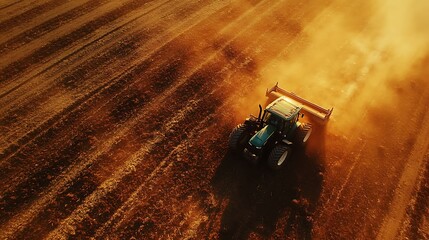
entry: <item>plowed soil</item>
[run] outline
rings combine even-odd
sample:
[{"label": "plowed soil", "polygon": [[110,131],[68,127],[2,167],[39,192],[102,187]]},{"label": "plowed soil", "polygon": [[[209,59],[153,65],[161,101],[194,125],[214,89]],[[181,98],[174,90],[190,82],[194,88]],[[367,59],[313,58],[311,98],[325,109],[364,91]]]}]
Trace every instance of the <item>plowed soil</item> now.
[{"label": "plowed soil", "polygon": [[[428,4],[422,0],[406,2],[318,0],[314,1],[222,0],[215,1],[143,0],[114,1],[110,0],[3,0],[0,7],[0,239],[353,239],[429,239],[429,67],[429,31]],[[325,107],[335,107],[328,124],[313,123],[315,128],[306,149],[296,147],[286,167],[278,171],[270,170],[263,162],[254,166],[240,156],[227,150],[229,132],[250,114],[258,115],[258,104],[266,104],[265,90],[276,84]]]}]

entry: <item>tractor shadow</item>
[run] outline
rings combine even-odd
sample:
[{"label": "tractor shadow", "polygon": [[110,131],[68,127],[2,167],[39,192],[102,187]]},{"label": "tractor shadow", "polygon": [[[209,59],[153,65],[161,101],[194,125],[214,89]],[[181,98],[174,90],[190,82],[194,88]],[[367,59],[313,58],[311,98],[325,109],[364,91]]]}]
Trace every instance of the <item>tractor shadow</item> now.
[{"label": "tractor shadow", "polygon": [[[268,168],[265,162],[255,166],[248,162],[239,155],[228,152],[217,169],[212,181],[217,198],[228,203],[222,214],[219,239],[248,239],[251,232],[265,238],[269,238],[274,234],[282,238],[303,239],[312,239],[312,215],[316,208],[323,186],[324,128],[316,129],[319,136],[313,136],[306,149],[295,149],[288,165],[278,171],[274,171]],[[281,218],[282,222],[277,224]]]}]

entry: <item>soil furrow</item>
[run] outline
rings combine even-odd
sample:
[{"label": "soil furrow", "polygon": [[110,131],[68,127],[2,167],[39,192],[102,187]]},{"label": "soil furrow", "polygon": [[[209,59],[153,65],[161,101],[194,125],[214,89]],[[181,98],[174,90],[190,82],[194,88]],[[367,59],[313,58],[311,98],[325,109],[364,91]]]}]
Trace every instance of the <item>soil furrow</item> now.
[{"label": "soil furrow", "polygon": [[[427,151],[429,148],[429,141],[426,136],[429,134],[429,128],[427,125],[417,130],[417,134],[413,136],[414,140],[411,145],[411,151],[407,153],[408,161],[401,162],[402,158],[398,159],[404,166],[397,177],[392,181],[396,187],[395,194],[392,193],[389,209],[381,223],[383,223],[376,226],[381,226],[376,239],[392,239],[397,237],[402,223],[414,189],[422,169],[424,169],[427,156]],[[427,106],[429,89],[425,89],[423,93],[419,96],[423,104],[419,104],[418,106]],[[423,122],[427,121],[429,118],[429,112],[417,111],[416,113]],[[409,124],[406,120],[403,125],[409,126]],[[425,81],[425,79],[420,79],[420,81]]]},{"label": "soil furrow", "polygon": [[[376,124],[361,131],[358,135],[353,136],[359,138],[342,144],[347,149],[335,154],[342,159],[350,159],[341,169],[347,169],[344,173],[349,173],[351,177],[345,178],[341,175],[339,179],[344,179],[340,188],[326,190],[327,193],[333,194],[324,201],[324,207],[318,215],[321,228],[325,228],[337,221],[344,223],[336,232],[322,233],[332,238],[343,238],[346,231],[350,235],[368,239],[375,239],[380,225],[383,221],[383,217],[387,210],[385,206],[392,201],[395,194],[391,189],[386,187],[387,183],[396,186],[403,171],[407,169],[407,164],[402,157],[410,155],[421,125],[424,118],[423,111],[427,97],[423,89],[417,89],[410,84],[399,92],[395,91],[392,95],[401,100],[389,101],[389,107],[376,103],[377,99],[369,101],[364,116],[357,122],[384,122],[383,126]],[[403,110],[407,102],[415,102],[419,107],[406,114],[406,118],[393,117],[395,113]],[[359,89],[366,88],[369,92],[374,91],[367,88],[380,89],[379,85],[367,83]],[[377,132],[386,132],[395,127],[398,131],[389,132],[389,136],[379,136]],[[375,142],[375,149],[368,146],[364,143],[359,144],[364,138],[366,142]],[[359,222],[365,223],[358,229],[348,227]],[[357,149],[363,153],[356,157],[356,151],[350,149]],[[397,147],[388,150],[383,147],[394,145]],[[405,133],[399,129],[412,129]],[[355,165],[354,169],[350,168],[349,163]],[[368,209],[364,206],[373,206]],[[415,71],[419,72],[416,66]],[[373,186],[370,190],[369,186]]]},{"label": "soil furrow", "polygon": [[[210,183],[211,173],[207,174],[208,169],[213,169],[218,165],[223,153],[225,152],[224,146],[219,146],[216,139],[228,137],[230,126],[225,126],[222,122],[212,119],[212,123],[204,131],[209,137],[196,136],[191,142],[186,144],[186,149],[166,158],[169,168],[161,175],[146,184],[137,196],[141,201],[136,202],[128,211],[122,214],[118,225],[112,226],[114,228],[108,228],[103,232],[99,232],[96,238],[101,239],[107,236],[111,236],[114,238],[139,238],[147,236],[155,237],[154,234],[159,237],[185,238],[186,232],[189,227],[189,206],[196,205],[199,210],[196,214],[191,215],[193,219],[197,219],[202,223],[208,219],[205,215],[214,210],[214,204],[209,193],[211,189]],[[190,184],[195,181],[199,181],[197,186]],[[213,149],[219,149],[213,154]],[[202,226],[196,226],[203,231]],[[173,181],[164,181],[168,178]],[[216,114],[221,114],[217,110]],[[211,234],[217,234],[212,231]],[[102,211],[101,207],[98,211]]]},{"label": "soil furrow", "polygon": [[[133,179],[133,183],[135,181],[139,182],[137,180],[141,174],[143,172],[139,170],[135,171],[139,173],[139,176],[135,176],[130,178],[131,179]],[[100,210],[101,212],[101,210],[105,212],[107,207],[108,206],[103,206]],[[116,189],[121,189],[122,194],[124,189],[125,185],[124,187],[119,187]],[[84,225],[90,224],[91,223],[87,222],[83,224],[79,224],[79,226]],[[97,212],[98,213],[90,214],[91,215],[95,215],[100,216],[101,214]],[[221,77],[215,76],[216,79],[224,79]],[[164,149],[166,148],[165,145],[166,144],[162,144],[163,147],[164,145]],[[239,56],[235,56],[234,58],[238,58],[239,60]],[[222,89],[223,89],[222,87],[218,86],[216,87]],[[109,208],[114,208],[114,206],[109,206]],[[113,198],[117,199],[119,197],[112,197],[113,200]],[[128,181],[126,181],[128,184],[128,186],[130,182]],[[86,229],[85,232],[88,232],[88,229]],[[242,63],[245,65],[247,65],[247,63]],[[149,174],[145,174],[143,175],[147,175]],[[129,189],[132,190],[133,188]],[[254,40],[257,41],[257,40],[258,39]],[[225,90],[222,91],[225,92]],[[206,105],[208,104],[203,104]],[[242,59],[244,59],[243,57]],[[230,60],[232,60],[231,58]],[[210,101],[212,101],[211,99]],[[158,152],[157,150],[156,152]],[[150,162],[152,162],[151,160]],[[97,211],[99,211],[98,209]],[[93,222],[92,224],[94,224]],[[168,147],[167,148],[168,150]],[[168,155],[168,152],[167,153]],[[158,156],[157,157],[158,159]]]},{"label": "soil furrow", "polygon": [[78,40],[84,38],[103,26],[112,22],[124,15],[144,5],[148,1],[141,1],[133,0],[111,11],[96,19],[92,20],[81,27],[57,39],[52,41],[38,49],[29,55],[8,65],[4,68],[0,70],[0,82],[9,81],[18,77],[19,77],[31,67],[37,64],[38,65],[46,61],[47,58],[50,57],[62,49],[69,47]]},{"label": "soil furrow", "polygon": [[[164,81],[168,79],[169,78],[165,78],[165,79],[162,80]],[[183,60],[183,57],[178,58],[181,59]],[[164,76],[162,75],[158,76],[160,77]],[[70,131],[73,132],[75,132],[75,130]],[[160,80],[158,81],[161,81],[161,78],[159,78]],[[158,79],[158,78],[159,77],[155,78]],[[15,175],[17,174],[12,174]],[[7,179],[9,178],[4,178]],[[169,74],[168,72],[167,74]],[[192,60],[191,61],[192,63]]]},{"label": "soil furrow", "polygon": [[14,4],[9,6],[1,11],[0,18],[0,22],[4,21],[20,14],[30,9],[45,3],[49,0],[23,0],[19,0]]},{"label": "soil furrow", "polygon": [[[89,167],[93,165],[96,160],[101,157],[101,158],[106,157],[106,155],[102,155],[107,149],[106,150],[100,149],[100,144],[97,144],[98,148],[97,150],[101,152],[95,152],[93,157],[89,154],[85,154],[81,157],[88,160],[84,163],[84,164],[80,166],[76,166],[76,163],[74,167],[75,168],[79,168],[71,173],[70,171],[74,169],[73,168],[70,170],[70,168],[64,172],[69,173],[64,175],[65,179],[61,178],[61,176],[60,176],[52,183],[57,190],[55,190],[55,192],[59,191],[61,192],[64,190],[60,190],[66,187],[69,181],[74,180],[82,174],[82,171]],[[124,151],[122,150],[127,148],[120,142],[118,141],[122,138],[116,137],[114,140],[110,141],[103,141],[107,144],[106,146],[114,147],[111,151],[115,152],[116,151]],[[59,194],[60,193],[51,194],[50,195],[48,190],[48,193],[41,195],[42,201],[41,205],[42,204],[46,204],[49,199]],[[101,129],[105,131],[101,133],[104,135],[108,134],[109,129],[110,131],[112,130],[108,128],[106,129]],[[31,211],[24,211],[24,216],[27,214],[32,214]],[[121,130],[122,132],[131,130],[128,128],[124,129],[123,127]],[[17,218],[22,221],[26,219],[26,217]],[[146,133],[141,136],[145,137],[149,137]],[[102,138],[106,139],[106,136],[96,136]],[[148,88],[143,85],[142,88],[148,90]],[[59,174],[56,172],[52,172],[52,174]],[[151,93],[156,95],[156,91]],[[132,139],[127,139],[126,143]],[[10,230],[5,232],[10,232],[11,229],[5,228]],[[135,133],[131,132],[132,136]],[[116,133],[122,136],[123,134]],[[47,198],[49,198],[48,199],[44,200],[42,199]],[[135,146],[131,146],[134,147],[139,146],[137,145]],[[30,210],[34,211],[34,208]],[[89,161],[91,158],[93,160]],[[31,219],[33,217],[30,217],[30,221]],[[89,138],[92,136],[88,136]],[[36,207],[36,211],[38,211],[37,209]],[[133,130],[136,131],[136,129]],[[152,99],[154,98],[153,96]]]},{"label": "soil furrow", "polygon": [[[319,0],[308,2],[296,0],[197,0],[121,0],[5,0],[0,2],[0,206],[0,239],[385,239],[429,239],[429,155],[428,71],[429,31],[425,25],[427,4],[422,2],[382,1],[347,2],[339,0]],[[250,165],[241,152],[229,150],[228,141],[231,129],[251,114],[258,115],[258,103],[266,107],[273,98],[265,99],[266,89],[276,84],[320,106],[336,108],[326,125],[313,122],[312,113],[297,116],[300,122],[312,122],[311,137],[305,147],[289,142],[292,151],[281,169],[274,172],[266,162],[281,137],[277,132],[270,135],[260,162]],[[261,128],[272,123],[263,118]],[[293,128],[285,134],[295,134]]]},{"label": "soil furrow", "polygon": [[[194,89],[196,88],[194,87],[193,87]],[[176,97],[179,98],[179,97],[180,96]],[[173,99],[174,99],[174,98],[173,97]]]},{"label": "soil furrow", "polygon": [[[164,103],[168,107],[152,113],[156,116],[165,119],[179,109],[184,108],[188,110],[182,114],[183,118],[179,121],[175,122],[170,131],[163,132],[161,139],[156,139],[155,142],[147,146],[135,153],[124,163],[122,167],[116,170],[111,178],[107,179],[89,196],[85,199],[84,203],[74,210],[72,214],[66,218],[50,236],[57,236],[68,233],[83,234],[79,232],[80,225],[89,227],[95,223],[87,226],[85,216],[90,216],[97,215],[102,216],[101,221],[106,221],[110,215],[109,212],[119,207],[116,203],[111,205],[107,208],[103,203],[112,202],[108,199],[118,199],[118,193],[122,192],[126,192],[125,197],[133,191],[132,185],[137,182],[142,178],[147,178],[159,162],[157,161],[146,161],[147,156],[159,155],[161,159],[163,154],[170,153],[161,150],[169,149],[179,142],[183,141],[187,138],[186,134],[177,135],[175,131],[191,131],[195,126],[194,121],[205,117],[210,111],[203,110],[198,107],[193,108],[187,103],[189,99],[197,99],[206,95],[204,102],[197,105],[207,106],[207,101],[213,101],[206,91],[216,84],[216,81],[201,81],[205,79],[211,79],[212,74],[217,71],[214,69],[210,69],[210,73],[198,73],[192,77],[176,90],[173,95],[166,99]],[[85,229],[86,235],[95,230]],[[101,203],[103,207],[93,209],[95,206],[99,206]],[[97,211],[104,209],[103,214]],[[189,92],[190,87],[195,91]],[[147,126],[143,121],[142,125]],[[204,85],[199,85],[204,82]],[[70,232],[69,229],[74,229]]]},{"label": "soil furrow", "polygon": [[[3,108],[11,104],[9,102],[17,97],[7,96],[11,94],[11,93],[16,94],[17,90],[22,92],[22,87],[29,87],[28,85],[41,88],[37,85],[33,84],[34,81],[41,78],[48,78],[40,85],[44,85],[47,80],[52,81],[57,78],[65,71],[70,71],[89,59],[94,55],[99,55],[117,43],[121,41],[123,37],[132,35],[139,30],[141,31],[140,26],[141,22],[135,22],[139,19],[163,6],[167,2],[165,1],[159,4],[150,2],[148,7],[138,15],[131,17],[124,16],[113,23],[105,26],[97,30],[98,35],[94,34],[78,41],[83,43],[77,44],[68,50],[63,52],[55,59],[49,60],[45,63],[46,67],[41,70],[32,71],[27,74],[18,80],[8,83],[4,83],[2,87],[4,91],[0,96],[3,102],[0,106]],[[142,25],[146,24],[147,20],[142,22]]]},{"label": "soil furrow", "polygon": [[59,6],[68,2],[70,0],[52,0],[40,5],[39,5],[24,12],[18,15],[4,21],[0,22],[0,33],[2,33],[6,32],[15,27],[19,26],[19,25],[30,21],[34,18],[43,13],[53,9]]},{"label": "soil furrow", "polygon": [[[66,121],[61,123],[42,137],[30,147],[45,145],[46,147],[33,154],[35,165],[41,158],[45,159],[48,165],[42,163],[37,165],[37,169],[42,169],[34,175],[28,175],[30,181],[35,182],[29,190],[27,187],[29,182],[22,182],[13,188],[9,193],[3,193],[2,201],[5,201],[2,207],[6,215],[16,207],[16,203],[22,203],[30,200],[29,197],[35,197],[35,194],[45,187],[53,178],[61,173],[58,168],[64,168],[78,159],[79,155],[70,156],[56,153],[46,154],[46,148],[51,149],[63,149],[74,145],[66,139],[84,139],[88,142],[90,138],[100,139],[105,132],[111,131],[119,126],[134,114],[138,108],[144,108],[147,99],[154,99],[157,95],[162,93],[168,86],[162,88],[158,86],[156,79],[160,80],[157,76],[165,71],[165,69],[156,70],[157,66],[152,66],[148,60],[128,74],[122,76],[118,83],[107,89],[104,89],[95,100],[101,105],[95,112],[89,111],[88,106],[93,107],[94,102],[73,112],[73,117],[69,116]],[[14,163],[11,170],[7,171],[7,168],[2,168],[2,178],[12,177],[17,175],[16,171],[11,171],[16,168],[16,164],[20,165],[19,158],[23,156],[18,156],[12,159]],[[64,141],[57,143],[49,141],[53,137],[59,137],[58,134],[64,135]],[[135,88],[128,91],[123,92],[125,85],[136,81]],[[75,154],[85,154],[86,151],[73,148],[71,152]],[[142,81],[141,77],[146,76],[151,77],[156,81]],[[72,126],[74,127],[63,130],[61,126]],[[127,102],[136,103],[137,105],[126,106]],[[162,64],[164,60],[160,59],[156,63]],[[40,180],[45,178],[49,174],[50,178],[43,181]],[[70,136],[70,133],[76,133],[84,135],[74,135]],[[109,104],[104,105],[104,101],[108,101]],[[21,164],[29,165],[28,161]],[[181,69],[177,67],[177,72]],[[153,73],[148,72],[152,69]],[[67,161],[62,160],[66,157]],[[30,169],[25,172],[28,174]],[[31,148],[26,151],[32,151]],[[83,130],[88,127],[87,131]],[[16,179],[12,182],[17,182]]]},{"label": "soil furrow", "polygon": [[[112,93],[112,90],[115,89],[116,85],[120,86],[124,86],[126,83],[129,84],[129,82],[124,83],[123,79],[127,80],[132,79],[133,84],[131,84],[126,87],[131,87],[134,83],[138,83],[140,79],[139,79],[134,76],[145,70],[147,66],[153,63],[157,63],[157,61],[156,60],[155,62],[153,58],[152,59],[145,61],[136,67],[132,67],[135,69],[130,70],[130,72],[126,74],[124,78],[117,84],[113,84],[111,89],[105,89],[106,92],[108,92]],[[169,79],[173,80],[170,75],[174,73],[170,71],[179,71],[178,68],[180,66],[171,66],[167,64],[165,69],[161,68],[160,70],[156,70],[156,72],[158,72],[163,73],[158,76],[156,76],[152,77],[155,82],[161,81],[165,81]],[[177,62],[177,59],[185,59],[188,57],[183,57],[183,55],[179,55],[181,51],[175,50],[168,50],[165,49],[160,51],[164,53],[173,52],[177,52],[179,53],[178,57],[172,56],[174,58],[172,62]],[[157,59],[161,59],[159,63],[157,64],[162,65],[163,59],[162,59],[163,55],[156,55]],[[107,105],[109,102],[111,98],[107,97],[108,98],[104,101],[106,102],[100,101],[103,105],[101,106]],[[161,90],[165,88],[160,86],[157,82],[156,84],[157,86],[157,90]],[[88,120],[85,120],[86,117],[82,119],[80,119],[81,124],[86,124],[84,123]],[[14,179],[11,183],[17,183],[21,181],[16,178],[15,178]],[[98,116],[99,116],[96,111],[95,113],[87,113],[86,116],[91,116],[91,114],[94,114]],[[67,142],[66,139],[72,137],[70,136],[65,135],[64,137],[64,141]],[[93,108],[99,108],[97,111],[103,108],[99,106]],[[71,130],[69,131],[73,133],[77,131],[78,130]],[[11,179],[6,177],[5,180],[9,181]],[[171,56],[165,56],[166,60],[167,59]],[[114,122],[115,126],[119,123]],[[13,168],[17,167],[14,163]],[[12,175],[17,176],[16,172]],[[192,58],[189,62],[193,62]],[[73,116],[77,115],[73,112]],[[13,171],[8,170],[11,171],[8,173],[13,173]],[[153,76],[150,74],[148,74],[148,76]],[[59,126],[55,128],[58,130]],[[49,137],[52,133],[52,132],[48,135]],[[27,169],[27,171],[32,171],[29,169]],[[143,94],[143,96],[147,95],[148,94]],[[95,94],[96,98],[98,94]],[[79,124],[80,123],[75,124],[78,126]],[[50,144],[46,144],[47,147]],[[26,167],[24,166],[20,166],[24,168]],[[8,174],[4,174],[5,177]],[[40,168],[43,166],[39,166]],[[117,80],[113,81],[116,82]],[[163,86],[166,87],[168,86]],[[122,88],[121,91],[123,90]],[[115,97],[116,99],[116,94]],[[114,114],[117,115],[119,114]]]},{"label": "soil furrow", "polygon": [[[147,34],[156,34],[158,29],[153,25],[151,29],[152,32],[141,32],[138,34],[113,45],[111,49],[94,58],[90,59],[79,67],[68,73],[63,73],[63,75],[58,77],[57,82],[60,86],[49,84],[49,82],[43,83],[43,86],[35,86],[43,91],[52,90],[45,94],[40,94],[34,95],[32,101],[27,104],[21,104],[20,108],[14,110],[2,119],[3,124],[12,124],[17,122],[14,112],[21,114],[25,114],[27,110],[31,113],[34,108],[41,105],[45,101],[55,101],[54,95],[65,90],[61,88],[61,80],[65,83],[62,88],[66,87],[71,89],[65,91],[78,94],[75,98],[79,98],[84,93],[76,88],[69,86],[67,87],[67,83],[71,83],[74,81],[87,81],[86,85],[94,81],[103,81],[106,83],[100,83],[108,86],[112,84],[111,80],[106,82],[106,78],[112,77],[117,78],[118,72],[110,74],[106,71],[103,71],[103,66],[110,71],[114,71],[115,67],[111,66],[105,67],[109,64],[113,63],[118,64],[122,67],[123,63],[125,57],[136,59],[138,55],[133,49],[137,48],[137,43],[145,40],[151,36]],[[153,44],[160,37],[155,37],[155,38],[148,40],[146,45],[140,46],[140,52],[148,55],[141,57],[144,59],[152,53],[147,51],[151,43]],[[82,84],[78,87],[82,88],[91,93],[91,87]],[[24,95],[19,96],[19,98],[23,98],[25,102],[30,99],[23,97],[29,94],[27,91],[27,93],[23,92]],[[133,68],[134,64],[129,64],[125,72],[129,69]],[[126,56],[132,53],[132,50],[135,56]],[[92,86],[92,88],[101,88],[98,86]],[[21,123],[25,120],[23,119],[19,119]],[[32,119],[30,114],[27,119]],[[156,48],[148,51],[156,51]],[[24,140],[28,139],[28,137],[24,136]],[[179,25],[184,23],[179,21]],[[167,32],[172,32],[170,28]],[[47,84],[47,88],[43,88]],[[36,131],[40,130],[40,126]],[[81,102],[79,99],[76,101]],[[18,141],[22,144],[21,140]],[[5,152],[11,152],[6,150]]]},{"label": "soil furrow", "polygon": [[[133,182],[143,182],[143,184],[136,187],[131,187],[130,191],[139,191],[131,193],[136,196],[132,199],[128,198],[128,201],[132,201],[124,208],[128,211],[120,210],[120,214],[116,216],[116,219],[109,219],[109,225],[105,226],[97,233],[97,237],[101,238],[111,234],[118,238],[126,238],[144,236],[148,233],[144,231],[149,229],[143,228],[139,228],[147,223],[141,222],[145,217],[154,214],[145,208],[151,206],[152,198],[166,202],[169,201],[168,209],[179,211],[165,215],[165,219],[158,219],[159,221],[164,223],[174,229],[167,229],[161,226],[157,226],[153,225],[150,228],[150,231],[155,231],[160,235],[168,235],[171,237],[172,231],[179,231],[176,221],[173,225],[170,221],[173,213],[178,218],[178,222],[182,222],[184,225],[183,213],[179,210],[187,209],[186,204],[179,206],[173,206],[172,201],[179,199],[184,199],[190,196],[196,196],[190,193],[196,189],[191,190],[185,182],[191,182],[200,179],[200,183],[204,182],[209,186],[209,178],[201,179],[204,176],[194,177],[190,174],[190,170],[194,168],[198,169],[202,163],[197,164],[197,166],[191,163],[197,163],[200,159],[183,162],[182,161],[176,162],[174,157],[170,156],[173,152],[167,151],[164,156],[157,153],[152,161],[152,154],[148,160],[151,162],[161,158],[170,163],[166,166],[172,168],[176,167],[181,170],[169,170],[168,173],[164,171],[160,171],[159,176],[148,184],[137,176],[133,177]],[[209,95],[216,99],[215,109],[210,109],[211,112],[216,112],[215,116],[223,115],[222,110],[227,108],[231,104],[225,101],[226,98],[224,89],[229,87],[224,85],[227,83],[226,79],[239,78],[243,78],[243,75],[249,74],[247,65],[249,64],[244,61],[248,55],[246,52],[253,50],[255,46],[249,45],[247,49],[241,53],[237,53],[230,59],[233,63],[236,59],[239,66],[234,67],[242,70],[235,72],[236,76],[230,76],[234,74],[234,69],[228,68],[223,69],[220,73],[221,76],[214,76],[215,79],[223,79],[220,84],[221,84]],[[204,141],[211,142],[211,138],[198,139],[198,135],[196,140],[193,136],[189,138],[191,142],[197,142],[201,146],[207,146],[203,143]],[[107,208],[102,203],[101,207],[97,207],[94,213],[89,216],[95,216],[101,212],[105,213]],[[181,152],[178,155],[185,157],[193,157],[202,156],[198,150],[199,153],[192,155]],[[250,85],[254,84],[251,79],[256,80],[252,73],[250,75],[248,81],[242,81]],[[206,127],[204,131],[210,131],[211,127],[218,129],[216,122]],[[163,184],[167,184],[162,179],[174,179],[173,181],[168,183],[169,184],[175,184],[166,186]],[[254,39],[254,43],[259,42],[260,38],[265,34],[262,33],[259,37]],[[181,177],[170,175],[178,172],[182,172]],[[278,27],[274,24],[265,30],[269,32],[271,27],[274,29]],[[180,196],[175,195],[174,198],[167,193],[180,193]],[[161,197],[159,192],[162,192],[166,195]],[[178,145],[176,148],[186,143],[186,141]],[[228,76],[222,76],[222,72],[224,72]],[[210,163],[205,166],[210,169]],[[224,52],[224,53],[228,60],[228,54]],[[124,198],[122,190],[121,194],[121,198]],[[186,146],[186,149],[191,148],[191,146]],[[197,190],[201,190],[201,184]],[[180,166],[184,163],[186,167]],[[203,155],[209,159],[215,159],[208,157]],[[216,136],[213,133],[211,137]],[[142,208],[147,210],[143,212]],[[108,226],[111,224],[115,224],[112,226]],[[88,232],[87,228],[84,232]],[[213,99],[208,100],[213,102]],[[179,188],[184,186],[184,189]],[[214,145],[216,143],[210,142]],[[200,201],[206,200],[205,198]],[[225,49],[228,49],[228,45]],[[240,71],[246,71],[244,73]],[[203,106],[209,106],[205,104]],[[179,202],[178,204],[184,204]],[[226,137],[224,133],[224,138]],[[178,236],[183,237],[183,235]]]},{"label": "soil furrow", "polygon": [[[78,31],[86,25],[111,13],[125,5],[127,2],[123,3],[114,1],[108,1],[96,9],[75,19],[71,22],[66,22],[59,27],[51,31],[47,32],[39,38],[37,38],[27,44],[22,45],[14,51],[4,54],[6,61],[0,63],[0,69],[3,69],[14,63],[24,59],[34,53],[41,48],[46,47],[47,45],[72,33]],[[138,10],[138,8],[131,11],[108,24],[101,26],[81,39],[66,47],[64,51],[47,57],[43,64],[30,68],[23,77],[27,78],[35,72],[39,71],[50,65],[50,62],[60,60],[64,54],[71,51],[76,48],[81,48],[80,43],[84,41],[89,43],[93,39],[97,38],[102,35],[102,32],[108,31],[110,29],[115,29],[121,22],[128,21],[132,21],[132,17],[136,17]],[[75,1],[73,5],[69,4],[55,11],[52,18],[70,10],[78,5]],[[26,31],[31,30],[33,26],[22,30],[21,32],[11,35],[12,38],[17,35]],[[44,18],[41,15],[41,19],[37,24],[41,24],[51,18]],[[8,81],[0,83],[2,85],[10,84]],[[151,0],[146,4],[151,4]]]},{"label": "soil furrow", "polygon": [[19,4],[17,3],[24,1],[22,0],[16,0],[9,3],[5,3],[7,2],[2,3],[1,7],[0,5],[0,10],[3,10],[14,5]]},{"label": "soil furrow", "polygon": [[411,239],[425,239],[429,237],[429,233],[425,231],[424,227],[425,221],[428,221],[429,217],[429,203],[427,200],[429,197],[429,154],[426,154],[425,158],[425,162],[426,161],[422,176],[416,189],[414,202],[408,207],[407,212],[408,218],[410,219],[407,227],[406,228],[405,236]]},{"label": "soil furrow", "polygon": [[[232,51],[237,51],[230,46],[226,46],[223,52],[228,60],[233,61],[242,62],[240,63],[244,65],[240,67],[242,68],[243,67],[248,69],[248,63],[245,62],[248,57],[246,54],[240,53],[242,54],[235,53],[233,57],[232,55],[228,53]],[[266,28],[265,27],[265,32],[261,32],[261,34],[253,41],[257,42],[260,42],[261,40],[267,32],[270,32],[279,27],[279,26],[275,24],[271,24],[271,25]],[[245,52],[247,52],[251,49],[255,48],[251,44],[246,48]],[[112,226],[104,226],[103,229],[108,229],[112,228]],[[138,203],[137,202],[133,203],[132,201],[129,205],[130,206],[131,206]],[[109,222],[114,221],[116,221],[113,219],[109,219]],[[278,37],[281,39],[286,39],[283,37]],[[277,52],[274,48],[273,53]],[[229,74],[231,74],[230,68],[229,70]],[[117,227],[113,227],[114,230]],[[100,231],[104,233],[104,230]],[[134,193],[132,194],[136,194],[138,193]],[[273,41],[275,42],[274,38]],[[115,217],[119,217],[119,214],[118,216]],[[227,107],[229,106],[224,106]]]},{"label": "soil furrow", "polygon": [[[60,213],[56,211],[49,211],[58,204],[61,204],[64,199],[67,203],[67,196],[78,196],[81,201],[85,199],[92,191],[87,191],[100,185],[104,176],[99,175],[104,175],[109,167],[106,163],[102,163],[96,162],[91,167],[91,171],[76,179],[67,191],[58,195],[57,199],[45,209],[49,210],[44,212],[33,220],[33,224],[28,224],[29,228],[22,231],[22,233],[34,232],[42,236],[48,233],[56,227],[58,223],[74,210],[79,204],[79,202],[72,202],[68,204],[66,209]],[[131,141],[142,142],[152,141],[148,137],[148,133],[143,132],[139,137],[134,134],[131,134],[135,137],[128,136],[128,139],[134,139]],[[130,153],[138,149],[132,149],[120,143],[115,152],[111,152],[107,155],[115,155],[116,152],[128,150]],[[51,226],[48,228],[41,229],[40,226],[44,226],[43,222],[47,219],[49,220]],[[119,159],[114,159],[117,155],[112,158],[109,164],[120,164]],[[178,118],[174,119],[174,124],[184,124],[183,120]],[[83,190],[79,188],[73,188],[76,187],[85,186],[87,187]],[[58,218],[55,217],[52,213],[56,214]],[[158,128],[162,126],[154,126]],[[48,217],[50,218],[45,218],[42,216]],[[146,124],[148,123],[144,122],[142,123]]]},{"label": "soil furrow", "polygon": [[[123,221],[129,221],[133,217],[129,214],[136,211],[133,209],[142,202],[146,202],[148,197],[152,195],[151,191],[157,189],[152,187],[154,184],[158,185],[161,181],[159,180],[167,178],[167,169],[171,167],[175,160],[175,155],[184,155],[183,150],[191,146],[190,142],[200,142],[196,139],[202,136],[200,132],[206,132],[209,128],[217,127],[215,117],[221,115],[222,110],[228,107],[232,100],[227,101],[219,95],[225,87],[225,83],[221,83],[222,85],[209,94],[203,95],[202,103],[197,113],[197,118],[190,113],[193,122],[197,121],[198,127],[184,136],[177,142],[173,142],[168,139],[164,142],[159,144],[159,149],[153,150],[156,156],[154,160],[159,162],[158,166],[149,174],[133,177],[132,180],[138,184],[134,187],[127,186],[131,192],[129,197],[124,196],[123,193],[117,192],[121,199],[127,200],[118,206],[109,206],[111,213],[107,213],[106,207],[102,204],[92,211],[92,215],[103,212],[106,218],[101,223],[105,222],[101,227],[97,229],[95,237],[98,238],[109,235],[115,232],[119,225],[124,225]],[[209,105],[203,101],[215,102],[214,109],[205,109]],[[200,114],[205,112],[209,115]],[[198,120],[204,116],[204,119]],[[151,157],[145,160],[149,161]],[[84,232],[88,232],[87,228]],[[169,174],[172,172],[168,170]],[[159,159],[163,159],[161,162]],[[125,225],[129,224],[126,222]]]},{"label": "soil furrow", "polygon": [[35,39],[39,38],[43,35],[67,23],[72,21],[77,18],[86,14],[101,6],[102,4],[106,3],[106,0],[97,0],[95,1],[90,1],[78,6],[77,6],[70,10],[44,22],[43,23],[28,30],[8,40],[0,45],[0,54],[6,54],[11,51],[13,51],[25,44],[27,44]]}]

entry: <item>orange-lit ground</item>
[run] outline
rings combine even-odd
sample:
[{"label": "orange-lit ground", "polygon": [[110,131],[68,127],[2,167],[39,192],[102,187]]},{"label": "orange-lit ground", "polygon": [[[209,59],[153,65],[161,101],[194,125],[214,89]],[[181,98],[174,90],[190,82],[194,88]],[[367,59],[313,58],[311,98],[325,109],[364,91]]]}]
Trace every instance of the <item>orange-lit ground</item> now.
[{"label": "orange-lit ground", "polygon": [[[320,0],[313,1],[223,0],[216,1],[142,0],[115,1],[109,0],[3,0],[0,6],[0,239],[80,239],[90,237],[98,239],[247,239],[429,239],[429,26],[429,4],[426,0],[360,1]],[[297,150],[287,168],[275,173],[263,166],[253,167],[239,157],[228,152],[226,141],[232,128],[251,113],[257,114],[257,103],[265,103],[264,90],[276,83],[325,107],[335,107],[329,125],[317,127],[306,152]]]}]

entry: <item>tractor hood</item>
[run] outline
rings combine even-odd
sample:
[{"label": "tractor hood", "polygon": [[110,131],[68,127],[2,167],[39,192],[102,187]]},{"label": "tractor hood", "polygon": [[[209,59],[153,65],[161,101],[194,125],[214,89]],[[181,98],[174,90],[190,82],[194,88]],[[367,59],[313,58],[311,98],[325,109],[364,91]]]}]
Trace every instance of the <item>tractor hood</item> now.
[{"label": "tractor hood", "polygon": [[267,125],[259,131],[250,139],[249,143],[254,146],[258,148],[262,148],[275,131],[276,129],[276,127],[272,125]]}]

